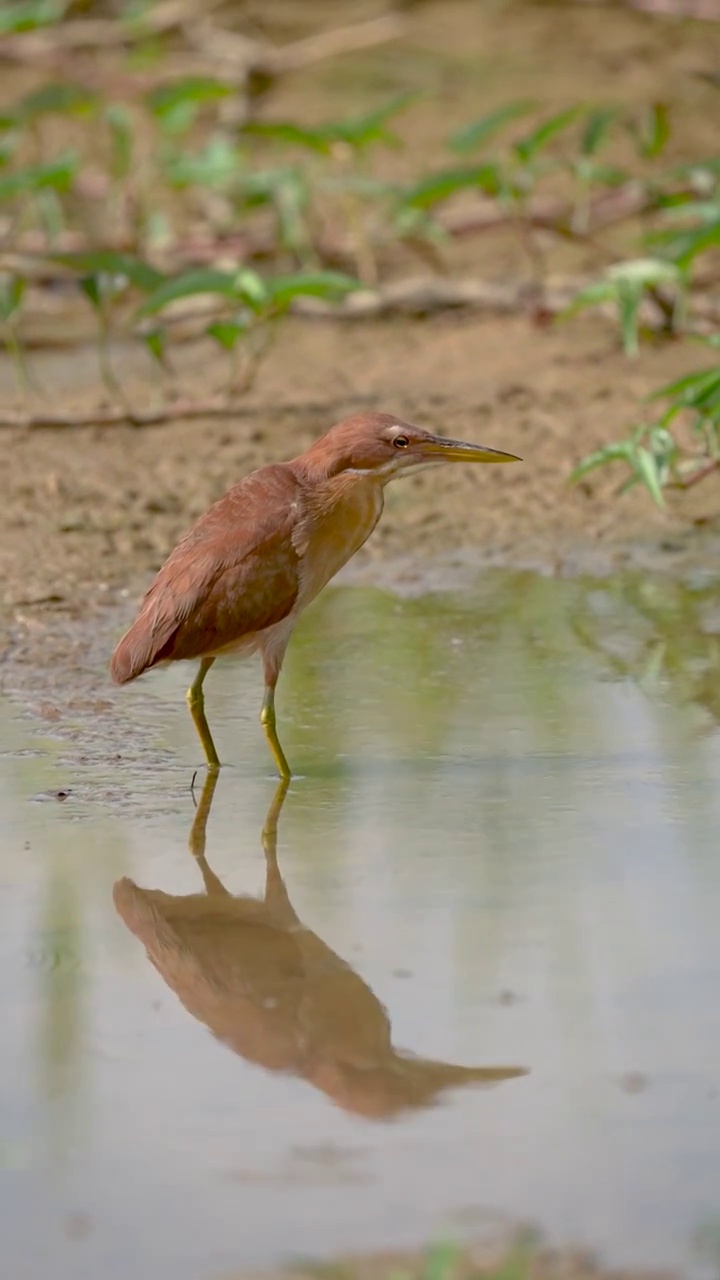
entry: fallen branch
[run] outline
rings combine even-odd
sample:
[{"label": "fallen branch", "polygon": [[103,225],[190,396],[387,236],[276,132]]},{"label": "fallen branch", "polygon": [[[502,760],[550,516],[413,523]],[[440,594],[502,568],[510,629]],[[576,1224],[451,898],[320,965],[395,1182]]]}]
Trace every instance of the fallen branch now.
[{"label": "fallen branch", "polygon": [[400,13],[391,13],[375,18],[347,25],[311,36],[273,50],[269,56],[269,64],[260,68],[276,75],[294,71],[323,60],[352,52],[356,52],[395,40],[405,31],[406,22]]},{"label": "fallen branch", "polygon": [[549,314],[557,314],[567,306],[581,287],[588,283],[585,278],[570,278],[548,282],[544,287],[527,279],[504,281],[475,280],[433,276],[412,278],[391,282],[374,289],[362,289],[349,294],[341,302],[329,303],[310,297],[296,299],[292,307],[293,312],[315,318],[361,319],[395,314],[419,316],[442,310],[467,309],[495,314],[517,314],[540,307]]},{"label": "fallen branch", "polygon": [[[258,416],[261,410],[247,400],[238,401],[217,398],[195,401],[181,401],[145,411],[125,412],[121,407],[103,408],[82,412],[52,412],[44,410],[20,410],[10,413],[0,409],[0,428],[35,431],[116,426],[150,427],[164,425],[171,422],[203,419],[250,418]],[[340,404],[347,409],[349,404],[357,408],[370,407],[379,402],[376,394],[356,394],[340,398],[300,403],[295,400],[273,406],[273,416],[277,418],[291,417],[295,420],[306,416],[321,421],[336,410]]]},{"label": "fallen branch", "polygon": [[[564,237],[569,236],[580,241],[587,241],[591,235],[626,220],[652,211],[657,206],[657,199],[643,184],[631,180],[615,191],[602,193],[592,200],[588,209],[586,230],[575,232],[572,227],[573,206],[564,200],[546,198],[531,202],[524,215],[524,220],[535,229],[548,231]],[[503,226],[511,220],[511,216],[496,200],[484,199],[471,209],[448,209],[439,213],[437,220],[445,232],[458,238]]]},{"label": "fallen branch", "polygon": [[[579,291],[592,281],[586,277],[552,278],[543,283],[526,280],[506,281],[464,280],[455,278],[431,277],[400,280],[372,289],[359,290],[348,295],[340,302],[329,303],[313,298],[297,298],[291,308],[295,313],[323,319],[360,319],[399,314],[421,316],[437,311],[463,308],[498,314],[532,313],[538,319],[548,319],[561,313],[574,299]],[[720,322],[720,296],[705,296],[692,299],[689,305],[689,314],[696,324],[686,327],[685,331],[704,332],[706,327]],[[659,332],[668,328],[664,309],[651,296],[640,304],[640,325]],[[615,305],[602,303],[593,308],[597,314],[615,316]]]},{"label": "fallen branch", "polygon": [[231,418],[249,414],[248,405],[242,402],[233,402],[216,398],[198,401],[179,401],[148,410],[136,410],[119,406],[83,412],[53,412],[45,410],[20,410],[13,412],[0,411],[0,428],[9,428],[35,430],[48,430],[72,427],[100,427],[118,425],[141,427],[160,425],[174,421],[210,418]]}]

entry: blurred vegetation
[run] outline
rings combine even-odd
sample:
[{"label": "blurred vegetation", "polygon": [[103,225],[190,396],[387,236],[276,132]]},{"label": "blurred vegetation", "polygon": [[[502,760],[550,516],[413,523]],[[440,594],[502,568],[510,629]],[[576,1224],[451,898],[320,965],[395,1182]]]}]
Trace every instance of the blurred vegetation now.
[{"label": "blurred vegetation", "polygon": [[526,1229],[520,1229],[501,1262],[479,1264],[473,1260],[472,1251],[448,1241],[438,1242],[421,1252],[398,1261],[392,1270],[384,1259],[361,1258],[347,1263],[333,1262],[301,1269],[308,1275],[320,1280],[354,1280],[358,1273],[388,1280],[523,1280],[538,1273],[538,1269],[550,1279],[554,1270],[553,1263],[562,1267],[560,1257],[552,1258],[549,1251],[540,1249],[536,1232]]},{"label": "blurred vegetation", "polygon": [[[179,338],[204,332],[227,358],[226,396],[247,391],[281,318],[291,309],[326,310],[361,289],[377,296],[414,258],[437,278],[448,274],[447,251],[454,239],[504,224],[517,235],[519,266],[529,279],[537,321],[568,320],[591,307],[615,317],[621,347],[631,359],[646,339],[701,341],[714,356],[720,341],[720,306],[712,295],[720,245],[720,153],[670,165],[665,156],[673,125],[673,105],[657,100],[638,110],[594,101],[547,113],[530,100],[506,100],[447,134],[445,162],[391,178],[382,156],[403,147],[403,126],[414,106],[412,94],[395,97],[360,114],[317,121],[265,118],[263,106],[284,65],[296,66],[308,51],[286,53],[212,25],[213,4],[197,37],[197,5],[145,2],[91,10],[59,0],[23,0],[0,11],[0,55],[32,69],[35,86],[0,109],[0,326],[15,363],[20,393],[29,389],[22,320],[31,293],[81,291],[94,317],[102,375],[109,398],[133,421],[112,365],[112,336],[131,333],[145,345],[161,371],[169,407],[176,393],[171,350]],[[623,491],[641,483],[660,505],[666,488],[692,486],[720,466],[720,369],[716,362],[656,393],[663,410],[629,429],[628,436],[587,457],[574,473],[576,479],[599,467],[621,462],[629,472]],[[598,272],[559,303],[549,275],[548,247],[562,242],[587,246]],[[73,50],[93,46],[117,51],[112,75],[73,61]],[[628,253],[618,261],[615,231],[621,223]],[[178,25],[191,44],[179,58]]]}]

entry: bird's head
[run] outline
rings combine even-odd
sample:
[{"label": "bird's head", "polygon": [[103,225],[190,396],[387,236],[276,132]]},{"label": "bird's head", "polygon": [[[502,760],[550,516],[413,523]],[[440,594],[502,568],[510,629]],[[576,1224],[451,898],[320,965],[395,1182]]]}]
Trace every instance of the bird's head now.
[{"label": "bird's head", "polygon": [[387,413],[371,412],[355,415],[333,426],[311,446],[304,457],[310,470],[320,472],[328,477],[347,472],[366,474],[385,483],[394,478],[426,467],[455,462],[480,463],[506,463],[522,460],[515,455],[483,446],[433,434]]}]

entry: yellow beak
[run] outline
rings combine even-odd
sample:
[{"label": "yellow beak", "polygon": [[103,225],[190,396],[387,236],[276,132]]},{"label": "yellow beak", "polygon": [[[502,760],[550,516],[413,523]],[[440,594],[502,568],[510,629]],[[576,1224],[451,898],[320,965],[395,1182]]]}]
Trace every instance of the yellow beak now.
[{"label": "yellow beak", "polygon": [[508,463],[522,460],[519,456],[480,445],[432,436],[422,442],[422,452],[428,459],[452,462],[463,462],[493,464]]}]

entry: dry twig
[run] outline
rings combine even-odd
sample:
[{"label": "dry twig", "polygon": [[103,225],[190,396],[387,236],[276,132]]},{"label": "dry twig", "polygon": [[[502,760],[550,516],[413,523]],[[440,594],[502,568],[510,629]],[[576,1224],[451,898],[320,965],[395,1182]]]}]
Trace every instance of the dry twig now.
[{"label": "dry twig", "polygon": [[357,51],[396,39],[404,29],[404,21],[400,14],[391,14],[351,24],[277,47],[220,27],[208,21],[208,10],[217,6],[218,0],[206,0],[201,19],[196,18],[198,4],[184,0],[167,0],[166,4],[154,6],[138,26],[102,19],[79,19],[57,24],[50,29],[16,33],[0,38],[0,60],[28,63],[49,63],[57,68],[63,57],[84,49],[119,48],[135,43],[149,34],[158,35],[179,27],[196,56],[184,66],[185,73],[204,72],[243,78],[255,75],[273,78],[343,53]]}]

